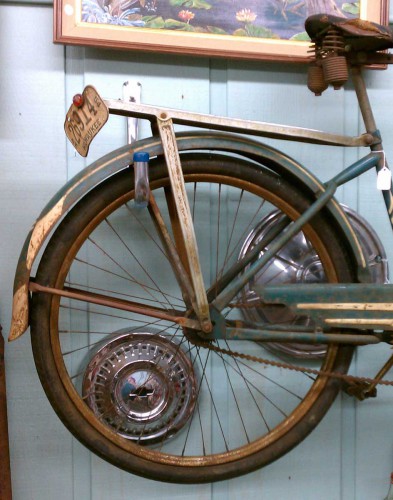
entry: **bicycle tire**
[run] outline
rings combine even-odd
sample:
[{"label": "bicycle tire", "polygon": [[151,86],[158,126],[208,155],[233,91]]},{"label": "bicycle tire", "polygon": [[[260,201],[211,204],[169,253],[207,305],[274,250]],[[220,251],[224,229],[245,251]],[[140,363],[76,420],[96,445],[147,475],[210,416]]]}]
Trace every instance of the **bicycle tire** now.
[{"label": "bicycle tire", "polygon": [[[159,320],[151,327],[152,320],[140,316],[130,313],[117,317],[112,309],[77,302],[43,293],[33,293],[31,307],[31,340],[37,371],[48,398],[59,417],[74,436],[97,455],[126,471],[156,480],[181,483],[211,482],[235,477],[257,469],[279,458],[305,438],[324,416],[339,391],[340,384],[337,380],[320,376],[312,379],[306,375],[264,368],[264,374],[255,363],[234,359],[194,346],[191,340],[166,322]],[[151,224],[147,211],[135,210],[133,206],[133,169],[126,169],[105,181],[90,192],[68,213],[51,238],[40,262],[35,281],[42,285],[60,288],[70,283],[94,291],[111,282],[121,283],[115,296],[125,293],[123,281],[143,295],[146,302],[173,307],[175,282],[155,237],[150,243],[152,248],[145,250],[153,233],[140,223]],[[238,236],[234,244],[235,222],[245,231],[244,217],[253,217],[248,228],[259,219],[251,209],[259,203],[264,210],[279,209],[294,219],[309,206],[310,200],[296,188],[262,165],[223,155],[206,153],[186,153],[181,156],[184,176],[188,189],[205,279],[216,280],[215,261],[227,264],[236,259],[243,240]],[[83,393],[83,377],[94,378],[92,363],[103,365],[111,357],[127,349],[136,350],[137,341],[140,351],[152,342],[156,349],[182,349],[179,361],[184,378],[194,380],[194,385],[184,390],[183,401],[175,400],[181,410],[172,410],[171,419],[179,418],[176,413],[189,413],[183,428],[171,439],[165,440],[172,428],[157,411],[155,427],[161,427],[161,447],[152,439],[150,447],[141,441],[147,428],[157,438],[159,431],[153,429],[153,417],[141,429],[142,412],[129,424],[130,407],[134,412],[136,401],[153,408],[151,395],[128,392],[127,403],[119,397],[118,406],[102,411],[85,403],[91,395]],[[350,261],[342,238],[337,235],[329,215],[321,211],[303,231],[316,250],[328,281],[350,282],[353,278]],[[167,407],[173,406],[174,394],[169,382],[160,378],[168,375],[156,359],[146,356],[132,371],[156,384],[156,393],[172,390],[172,400],[164,402]],[[313,360],[321,369],[346,373],[354,350],[348,346],[329,346],[323,360]],[[158,158],[150,161],[150,187],[164,210],[166,206],[164,188],[170,184],[164,159]],[[236,350],[266,357],[273,356],[256,342],[236,342]],[[141,257],[147,260],[137,278],[129,279]],[[113,387],[121,369],[106,383],[106,393]],[[150,282],[141,292],[139,282],[141,274]],[[127,248],[141,246],[138,256],[132,257]],[[225,257],[216,249],[225,236]],[[105,413],[117,412],[108,425]],[[126,418],[119,409],[122,403],[127,406]],[[106,248],[109,244],[115,255],[109,258]],[[122,359],[122,370],[132,366]],[[108,243],[108,235],[117,240],[116,244]],[[169,287],[165,293],[160,287],[162,282]],[[223,347],[231,347],[230,343],[217,342]],[[235,314],[241,314],[241,308],[233,307]],[[191,361],[191,366],[183,359],[185,354]],[[176,309],[182,303],[176,298]],[[113,404],[115,395],[108,395]],[[100,349],[103,344],[110,353]],[[121,391],[126,386],[122,378]],[[145,272],[149,264],[153,270]],[[126,229],[120,238],[120,229]],[[131,435],[140,432],[137,439]]]}]

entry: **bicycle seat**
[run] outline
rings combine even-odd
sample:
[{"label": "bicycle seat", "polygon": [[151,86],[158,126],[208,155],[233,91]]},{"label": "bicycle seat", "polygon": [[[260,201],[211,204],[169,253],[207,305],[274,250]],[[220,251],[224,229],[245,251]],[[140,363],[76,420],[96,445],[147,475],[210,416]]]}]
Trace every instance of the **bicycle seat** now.
[{"label": "bicycle seat", "polygon": [[358,51],[378,51],[387,49],[393,47],[393,33],[388,27],[372,22],[356,18],[350,19],[324,14],[317,14],[307,18],[305,22],[305,29],[313,42],[323,37],[330,28],[338,29],[344,37],[346,44],[350,46],[351,50]]}]

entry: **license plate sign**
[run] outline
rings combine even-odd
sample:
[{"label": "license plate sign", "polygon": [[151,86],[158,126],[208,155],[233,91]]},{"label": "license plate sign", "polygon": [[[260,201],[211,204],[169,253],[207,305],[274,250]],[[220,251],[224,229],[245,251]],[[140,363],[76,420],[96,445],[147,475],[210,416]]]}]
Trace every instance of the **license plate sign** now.
[{"label": "license plate sign", "polygon": [[91,143],[94,138],[105,124],[109,116],[109,112],[105,103],[93,86],[87,85],[80,97],[75,95],[74,100],[67,113],[64,127],[67,137],[81,156],[86,157]]}]

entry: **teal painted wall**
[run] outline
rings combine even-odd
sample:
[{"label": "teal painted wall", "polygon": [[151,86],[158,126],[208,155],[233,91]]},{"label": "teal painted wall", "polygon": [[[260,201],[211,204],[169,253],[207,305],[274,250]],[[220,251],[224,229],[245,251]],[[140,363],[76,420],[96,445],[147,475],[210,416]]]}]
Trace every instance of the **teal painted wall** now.
[{"label": "teal painted wall", "polygon": [[[189,57],[122,52],[61,46],[52,44],[52,8],[48,5],[0,3],[0,10],[0,193],[1,264],[0,269],[0,320],[6,334],[10,321],[13,274],[20,248],[35,218],[47,201],[63,183],[87,164],[66,143],[63,131],[64,116],[73,95],[89,83],[93,83],[104,97],[120,97],[123,82],[132,78],[142,83],[142,102],[191,110],[354,134],[359,131],[359,118],[351,88],[338,91],[329,90],[320,98],[313,97],[306,87],[306,68],[302,65],[216,60]],[[393,439],[391,431],[393,393],[391,389],[379,389],[378,399],[358,403],[344,395],[340,396],[322,423],[308,439],[285,457],[262,470],[241,478],[213,485],[183,486],[160,484],[124,473],[93,456],[74,440],[58,420],[46,399],[37,379],[28,334],[6,348],[8,407],[13,489],[15,500],[69,500],[102,499],[121,500],[135,498],[236,500],[242,498],[308,500],[381,500],[387,492],[389,476],[393,468]],[[393,246],[387,232],[387,218],[377,214],[382,202],[371,174],[339,191],[340,200],[358,211],[378,230],[393,264]],[[270,141],[303,163],[324,180],[342,169],[344,164],[356,158],[357,152],[326,148]],[[393,70],[369,72],[367,79],[379,126],[385,135],[385,146],[388,154],[393,151],[393,138],[390,133],[393,75]],[[112,117],[110,124],[91,147],[89,162],[123,143],[126,138],[125,119]],[[351,372],[372,376],[386,355],[386,348],[359,349]]]}]

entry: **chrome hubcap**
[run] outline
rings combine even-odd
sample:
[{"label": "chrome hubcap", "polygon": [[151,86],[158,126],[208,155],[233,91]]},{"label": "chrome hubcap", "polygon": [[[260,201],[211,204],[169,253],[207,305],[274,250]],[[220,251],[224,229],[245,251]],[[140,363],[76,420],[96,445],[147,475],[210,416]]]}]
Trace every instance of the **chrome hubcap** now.
[{"label": "chrome hubcap", "polygon": [[[274,285],[296,283],[324,283],[326,279],[322,265],[317,254],[305,237],[303,233],[299,233],[282,248],[271,261],[269,261],[262,271],[256,275],[243,292],[242,301],[249,305],[259,300],[253,289],[254,284]],[[371,226],[358,214],[349,208],[342,206],[358,238],[364,254],[369,264],[372,281],[376,283],[388,283],[388,268],[385,250],[381,242]],[[268,306],[261,307],[248,307],[243,310],[244,315],[249,321],[285,324],[310,325],[310,318],[303,316],[295,316],[289,309],[282,306]],[[282,343],[263,343],[268,349],[295,357],[306,358],[314,358],[323,356],[326,351],[325,346],[317,345]],[[282,214],[278,211],[273,211],[259,222],[248,235],[245,240],[239,255],[239,260],[259,242],[263,239],[272,227],[280,221]]]},{"label": "chrome hubcap", "polygon": [[98,350],[90,360],[85,371],[82,392],[87,404],[100,419],[115,432],[128,439],[136,440],[142,444],[151,444],[174,436],[187,422],[194,410],[197,390],[197,382],[191,362],[179,345],[156,333],[123,330]]}]

